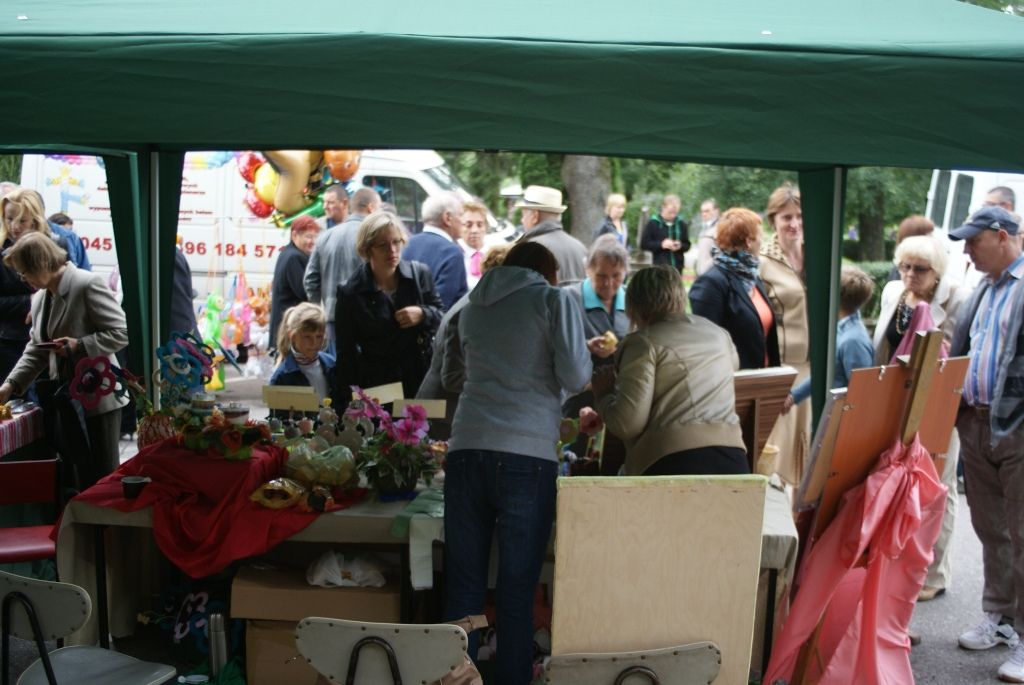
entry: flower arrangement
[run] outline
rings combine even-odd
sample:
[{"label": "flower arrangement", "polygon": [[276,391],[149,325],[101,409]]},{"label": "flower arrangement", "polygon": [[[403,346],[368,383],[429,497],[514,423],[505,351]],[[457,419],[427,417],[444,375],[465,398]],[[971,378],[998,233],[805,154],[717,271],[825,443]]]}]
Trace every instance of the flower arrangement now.
[{"label": "flower arrangement", "polygon": [[438,466],[437,451],[426,437],[429,427],[424,407],[416,405],[407,405],[398,418],[394,418],[375,400],[358,387],[351,386],[357,398],[352,401],[345,413],[346,418],[357,420],[366,419],[374,423],[375,429],[363,442],[357,456],[357,467],[371,488],[381,493],[396,493],[412,491],[421,478],[429,485]]},{"label": "flower arrangement", "polygon": [[253,446],[262,442],[269,442],[271,438],[269,427],[265,424],[251,421],[241,426],[227,422],[220,410],[215,410],[210,417],[203,417],[185,412],[179,415],[178,420],[180,424],[180,441],[185,448],[201,453],[230,460],[246,460],[251,458]]}]

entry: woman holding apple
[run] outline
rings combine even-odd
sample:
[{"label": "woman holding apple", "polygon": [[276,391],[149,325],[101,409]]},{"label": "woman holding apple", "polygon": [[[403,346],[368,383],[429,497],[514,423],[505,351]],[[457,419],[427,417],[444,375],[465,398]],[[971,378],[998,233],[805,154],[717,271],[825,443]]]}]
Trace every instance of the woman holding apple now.
[{"label": "woman holding apple", "polygon": [[596,399],[595,407],[609,432],[624,440],[626,447],[625,471],[627,475],[718,474],[750,473],[738,417],[735,413],[733,374],[739,365],[736,350],[728,333],[704,318],[685,313],[686,293],[677,271],[667,264],[639,270],[632,278],[625,297],[626,312],[636,329],[622,340],[615,364],[595,369],[591,385]]}]

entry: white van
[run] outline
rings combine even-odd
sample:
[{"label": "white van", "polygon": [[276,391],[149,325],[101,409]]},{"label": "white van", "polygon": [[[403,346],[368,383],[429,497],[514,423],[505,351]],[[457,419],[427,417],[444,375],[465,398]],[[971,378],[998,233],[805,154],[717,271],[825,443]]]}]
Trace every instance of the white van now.
[{"label": "white van", "polygon": [[[1017,200],[1016,211],[1018,215],[1024,203],[1024,174],[954,170],[934,170],[927,198],[926,214],[934,223],[938,231],[944,234],[962,225],[971,214],[981,208],[990,190],[1001,185],[1014,190]],[[969,268],[969,260],[963,252],[963,242],[948,241],[950,248],[950,272],[966,278],[969,285],[974,285],[981,276]]]},{"label": "white van", "polygon": [[[277,253],[289,241],[289,232],[251,214],[245,203],[246,183],[238,171],[235,152],[189,152],[185,156],[178,230],[181,246],[192,270],[198,306],[212,293],[223,295],[230,303],[242,285],[254,288],[267,286],[272,279]],[[110,273],[117,267],[105,174],[101,158],[80,155],[24,155],[21,184],[42,192],[48,214],[63,212],[74,220],[74,229],[85,246],[95,271]],[[426,196],[452,190],[467,199],[471,197],[437,153],[431,150],[364,150],[356,176],[346,185],[351,191],[361,186],[376,188],[385,202],[390,202],[411,231],[422,227],[421,206]]]}]

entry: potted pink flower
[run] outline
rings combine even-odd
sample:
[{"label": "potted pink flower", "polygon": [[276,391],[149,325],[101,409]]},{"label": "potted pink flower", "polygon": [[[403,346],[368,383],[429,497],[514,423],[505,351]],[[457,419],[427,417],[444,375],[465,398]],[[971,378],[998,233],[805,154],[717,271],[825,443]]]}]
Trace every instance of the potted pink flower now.
[{"label": "potted pink flower", "polygon": [[365,477],[370,488],[387,497],[400,497],[414,490],[418,481],[422,479],[429,485],[438,466],[434,452],[427,437],[429,426],[424,407],[417,405],[407,405],[399,417],[393,417],[376,402],[357,387],[352,387],[358,399],[353,400],[346,412],[348,418],[366,418],[374,421],[375,431],[365,439],[357,457],[357,468]]}]

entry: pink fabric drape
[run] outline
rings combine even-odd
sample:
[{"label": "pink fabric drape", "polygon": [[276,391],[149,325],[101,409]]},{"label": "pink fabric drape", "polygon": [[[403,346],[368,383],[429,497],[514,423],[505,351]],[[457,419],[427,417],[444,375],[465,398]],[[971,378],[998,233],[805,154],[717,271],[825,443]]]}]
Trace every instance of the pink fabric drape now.
[{"label": "pink fabric drape", "polygon": [[[882,454],[867,480],[845,494],[838,515],[810,551],[801,568],[801,584],[787,620],[773,649],[764,683],[790,682],[800,650],[822,619],[822,628],[817,645],[817,656],[812,656],[806,674],[808,681],[821,685],[908,685],[914,682],[909,660],[908,627],[919,590],[923,584],[941,526],[947,488],[941,484],[930,456],[916,437],[912,445],[904,446],[898,442]],[[855,566],[866,552],[867,565]]]},{"label": "pink fabric drape", "polygon": [[[918,302],[913,311],[910,323],[900,343],[890,358],[889,364],[896,364],[896,358],[901,355],[908,355],[912,352],[915,334],[920,331],[928,331],[936,328],[929,303],[924,302]],[[949,342],[944,340],[940,350],[940,358],[947,358],[949,351]]]}]

